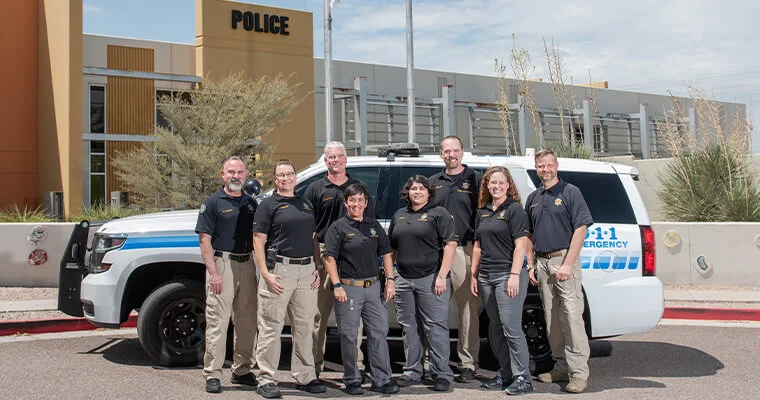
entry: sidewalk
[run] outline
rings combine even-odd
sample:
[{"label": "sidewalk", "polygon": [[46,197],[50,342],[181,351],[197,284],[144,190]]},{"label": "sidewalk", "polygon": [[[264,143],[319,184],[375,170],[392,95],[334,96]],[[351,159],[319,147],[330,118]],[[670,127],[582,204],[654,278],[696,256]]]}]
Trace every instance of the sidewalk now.
[{"label": "sidewalk", "polygon": [[[732,320],[737,321],[760,321],[760,288],[676,286],[666,286],[664,291],[665,305],[664,319]],[[89,329],[96,329],[83,318],[71,317],[57,310],[57,288],[10,288],[0,287],[0,336],[19,333],[34,333]],[[134,326],[135,318],[134,314],[124,326]]]}]

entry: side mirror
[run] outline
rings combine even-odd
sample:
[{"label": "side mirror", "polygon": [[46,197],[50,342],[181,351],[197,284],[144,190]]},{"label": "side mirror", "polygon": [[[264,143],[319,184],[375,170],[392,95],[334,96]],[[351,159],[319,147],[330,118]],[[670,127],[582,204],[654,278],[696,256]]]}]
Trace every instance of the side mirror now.
[{"label": "side mirror", "polygon": [[259,194],[261,190],[261,185],[259,181],[255,179],[251,178],[246,180],[242,188],[243,192],[252,197],[253,197]]}]

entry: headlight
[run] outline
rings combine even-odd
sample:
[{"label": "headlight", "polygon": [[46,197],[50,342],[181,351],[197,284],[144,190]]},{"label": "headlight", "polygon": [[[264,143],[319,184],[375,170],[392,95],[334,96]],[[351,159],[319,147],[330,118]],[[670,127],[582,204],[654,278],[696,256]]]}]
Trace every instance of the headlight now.
[{"label": "headlight", "polygon": [[103,264],[102,261],[106,253],[119,248],[123,246],[127,238],[127,235],[121,234],[95,233],[92,244],[92,249],[90,254],[89,271],[91,273],[98,273],[106,271],[110,268],[110,264]]}]

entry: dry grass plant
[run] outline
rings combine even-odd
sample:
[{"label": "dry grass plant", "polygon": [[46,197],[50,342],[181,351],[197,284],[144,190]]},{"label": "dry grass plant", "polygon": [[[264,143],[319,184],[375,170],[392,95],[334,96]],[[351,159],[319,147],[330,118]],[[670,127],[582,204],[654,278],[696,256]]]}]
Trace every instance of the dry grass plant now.
[{"label": "dry grass plant", "polygon": [[665,207],[663,213],[669,220],[691,222],[744,221],[760,221],[760,189],[757,178],[752,169],[749,142],[752,132],[752,127],[738,109],[729,122],[721,105],[708,97],[704,89],[689,86],[689,94],[696,112],[697,128],[695,133],[690,130],[683,104],[671,93],[672,108],[665,111],[666,118],[658,123],[658,129],[664,133],[666,145],[673,158],[657,176],[664,188],[658,192],[658,197]]},{"label": "dry grass plant", "polygon": [[189,102],[180,97],[160,99],[159,107],[172,129],[157,127],[155,131],[155,142],[145,143],[136,151],[120,153],[115,156],[114,165],[117,176],[125,182],[134,203],[143,208],[194,208],[199,206],[205,197],[218,190],[221,184],[220,174],[222,162],[232,155],[240,156],[246,164],[250,177],[256,170],[269,171],[271,163],[270,157],[277,144],[266,143],[264,139],[273,129],[287,121],[287,116],[305,97],[297,91],[299,84],[290,84],[291,76],[278,75],[274,78],[247,79],[240,74],[234,74],[220,80],[206,76],[200,89],[189,92]]},{"label": "dry grass plant", "polygon": [[0,222],[6,223],[11,222],[56,222],[57,220],[46,214],[42,206],[34,208],[24,204],[23,208],[14,203],[0,211]]}]

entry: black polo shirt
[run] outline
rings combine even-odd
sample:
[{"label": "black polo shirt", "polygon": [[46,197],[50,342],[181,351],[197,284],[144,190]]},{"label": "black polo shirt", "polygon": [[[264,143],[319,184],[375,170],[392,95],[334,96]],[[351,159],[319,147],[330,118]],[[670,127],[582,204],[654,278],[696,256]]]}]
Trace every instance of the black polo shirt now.
[{"label": "black polo shirt", "polygon": [[482,174],[464,165],[464,169],[460,174],[452,176],[446,174],[445,170],[430,177],[429,181],[435,190],[434,204],[444,207],[453,215],[455,223],[455,240],[463,246],[474,239],[475,216],[478,203],[479,190]]},{"label": "black polo shirt", "polygon": [[[351,184],[358,183],[366,186],[363,182],[353,179],[349,176],[347,181],[341,185],[333,184],[326,175],[323,179],[311,183],[306,190],[303,197],[313,205],[315,213],[317,238],[320,243],[325,243],[325,235],[330,225],[341,217],[346,215],[344,200],[345,189]],[[364,217],[375,218],[375,210],[374,201],[370,196],[367,207],[364,213]]]},{"label": "black polo shirt", "polygon": [[580,191],[576,186],[560,180],[558,183],[548,189],[541,187],[529,195],[525,205],[529,220],[529,228],[533,236],[533,244],[536,252],[547,253],[569,248],[572,236],[575,229],[593,224],[593,220],[587,205]]},{"label": "black polo shirt", "polygon": [[326,232],[324,255],[335,257],[340,278],[349,279],[366,279],[379,276],[378,257],[391,253],[392,251],[388,237],[381,225],[375,219],[365,218],[360,222],[346,216],[339,219],[332,224]]},{"label": "black polo shirt", "polygon": [[529,232],[527,215],[520,203],[510,198],[494,210],[491,202],[482,208],[478,209],[475,240],[480,242],[481,253],[480,264],[481,271],[492,272],[508,272],[511,268],[516,239],[527,236]]},{"label": "black polo shirt", "polygon": [[417,211],[413,211],[411,207],[405,207],[400,209],[393,215],[389,229],[389,234],[392,248],[396,250],[397,270],[402,277],[410,279],[423,277],[434,273],[440,269],[442,250],[446,243],[455,241],[453,216],[443,207],[428,204]]},{"label": "black polo shirt", "polygon": [[253,227],[253,232],[263,233],[267,235],[266,250],[276,247],[279,255],[292,258],[299,258],[312,256],[314,252],[313,235],[315,228],[313,209],[310,203],[299,196],[291,197],[282,196],[276,193],[265,199],[260,203],[255,215]]},{"label": "black polo shirt", "polygon": [[208,233],[211,237],[211,245],[214,250],[225,251],[235,253],[247,253],[252,251],[252,238],[251,231],[255,213],[257,209],[257,202],[245,193],[241,193],[241,196],[236,197],[228,195],[222,188],[204,200],[199,210],[195,233]]}]

